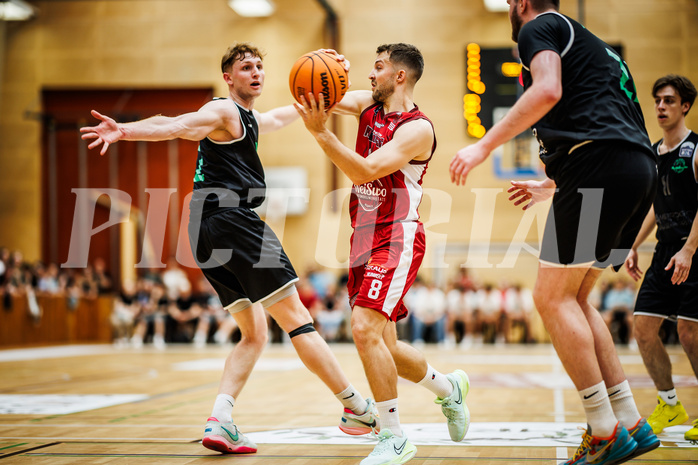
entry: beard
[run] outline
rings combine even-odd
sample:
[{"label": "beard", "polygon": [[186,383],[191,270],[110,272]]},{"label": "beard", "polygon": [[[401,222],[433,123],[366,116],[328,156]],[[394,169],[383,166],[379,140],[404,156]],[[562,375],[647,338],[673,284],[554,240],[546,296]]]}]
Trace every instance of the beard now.
[{"label": "beard", "polygon": [[518,43],[518,39],[520,31],[523,25],[523,21],[516,11],[510,14],[510,20],[512,28],[512,40],[516,43]]},{"label": "beard", "polygon": [[376,86],[372,93],[372,98],[378,102],[385,103],[390,96],[394,93],[394,86],[392,83],[388,83],[381,86]]}]

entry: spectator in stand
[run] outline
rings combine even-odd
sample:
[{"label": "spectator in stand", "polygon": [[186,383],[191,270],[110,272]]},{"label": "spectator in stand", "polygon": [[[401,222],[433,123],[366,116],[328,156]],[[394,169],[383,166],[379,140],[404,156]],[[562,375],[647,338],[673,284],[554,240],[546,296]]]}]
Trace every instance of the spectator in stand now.
[{"label": "spectator in stand", "polygon": [[445,342],[446,319],[446,297],[443,291],[430,281],[424,284],[418,279],[413,286],[413,290],[412,303],[413,307],[412,320],[412,343],[419,344],[426,342],[432,342],[441,344]]},{"label": "spectator in stand", "polygon": [[[149,332],[152,330],[153,334],[153,346],[158,349],[165,349],[165,317],[169,303],[163,285],[159,283],[152,283],[148,280],[143,280],[144,286],[138,294],[139,301],[141,302],[140,311],[136,321],[136,326],[131,341],[132,345],[136,348],[142,347]],[[149,292],[145,300],[146,295],[143,291],[150,287]]]},{"label": "spectator in stand", "polygon": [[613,284],[610,290],[606,293],[604,305],[605,309],[602,315],[616,343],[628,344],[632,337],[633,313],[636,295],[635,290],[632,284],[618,278]]},{"label": "spectator in stand", "polygon": [[10,252],[8,248],[4,247],[0,247],[0,286],[4,286],[6,279],[10,258]]},{"label": "spectator in stand", "polygon": [[341,331],[341,341],[349,342],[353,342],[353,335],[351,329],[351,317],[352,311],[350,303],[350,299],[348,295],[348,291],[346,286],[348,275],[345,274],[338,279],[334,299],[334,309],[343,315],[343,323]]},{"label": "spectator in stand", "polygon": [[97,279],[94,272],[94,268],[92,265],[88,264],[84,269],[82,273],[81,279],[79,279],[80,289],[83,296],[90,298],[96,298],[98,294],[98,284]]},{"label": "spectator in stand", "polygon": [[453,336],[455,344],[460,344],[464,342],[470,322],[470,314],[462,281],[456,280],[450,283],[448,292],[446,294],[447,329],[447,333]]},{"label": "spectator in stand", "polygon": [[93,278],[95,282],[95,286],[97,290],[97,295],[102,295],[109,294],[113,292],[113,288],[112,279],[109,273],[106,269],[106,265],[105,260],[99,257],[94,260],[93,271]]},{"label": "spectator in stand", "polygon": [[57,264],[52,263],[45,267],[41,263],[41,271],[39,271],[39,266],[37,266],[37,274],[39,277],[37,287],[38,292],[54,295],[59,293],[62,291],[59,280],[59,270]]},{"label": "spectator in stand", "polygon": [[315,320],[317,314],[322,308],[322,302],[311,282],[307,277],[301,278],[297,285],[297,289],[301,302],[308,310],[312,318]]},{"label": "spectator in stand", "polygon": [[464,291],[473,290],[477,287],[475,282],[471,276],[469,271],[467,268],[461,267],[458,272],[458,274],[455,280],[458,284]]},{"label": "spectator in stand", "polygon": [[136,292],[136,284],[130,280],[125,280],[122,285],[121,292],[114,297],[114,304],[111,316],[111,321],[114,333],[114,343],[119,347],[126,345],[131,337],[133,329],[134,320],[139,310]]},{"label": "spectator in stand", "polygon": [[[168,297],[168,302],[166,320],[166,332],[168,342],[194,342],[195,334],[199,334],[199,326],[201,321],[202,309],[199,303],[192,293],[190,287],[179,289],[179,293],[173,301]],[[200,336],[196,342],[197,346],[202,347],[206,344],[206,339],[204,335],[203,340]],[[208,321],[204,324],[208,325]]]},{"label": "spectator in stand", "polygon": [[202,345],[201,341],[208,342],[208,334],[214,330],[213,341],[220,345],[225,345],[231,342],[231,336],[238,326],[234,318],[229,312],[225,310],[217,294],[208,280],[202,275],[198,281],[196,286],[198,290],[196,299],[202,310],[199,327],[194,338],[195,345]]},{"label": "spectator in stand", "polygon": [[534,307],[534,303],[532,293],[530,289],[522,287],[518,282],[504,291],[504,299],[503,303],[506,316],[505,321],[505,328],[504,332],[507,342],[512,342],[511,338],[515,329],[518,327],[522,328],[523,333],[521,338],[521,342],[530,343],[535,342],[531,328],[531,318]]},{"label": "spectator in stand", "polygon": [[191,296],[191,283],[187,275],[180,267],[175,257],[170,257],[167,262],[166,269],[161,275],[161,280],[165,287],[168,299],[173,301],[177,299],[179,295],[183,292],[187,293]]},{"label": "spectator in stand", "polygon": [[321,336],[328,342],[339,342],[343,336],[343,330],[345,323],[345,315],[334,299],[324,299],[324,304],[318,312],[316,316],[316,322]]},{"label": "spectator in stand", "polygon": [[492,343],[496,342],[501,334],[501,330],[500,323],[502,318],[503,302],[502,294],[500,290],[490,283],[486,283],[481,290],[478,291],[478,304],[480,312],[480,322],[482,326],[483,338],[483,342],[487,342]]},{"label": "spectator in stand", "polygon": [[332,273],[325,269],[315,266],[311,266],[306,273],[306,278],[310,283],[319,299],[324,299],[332,296],[332,291],[336,281],[336,277]]},{"label": "spectator in stand", "polygon": [[68,308],[72,309],[76,308],[82,295],[80,282],[80,278],[74,269],[68,269],[67,271],[59,274],[59,285],[62,291],[65,296]]}]

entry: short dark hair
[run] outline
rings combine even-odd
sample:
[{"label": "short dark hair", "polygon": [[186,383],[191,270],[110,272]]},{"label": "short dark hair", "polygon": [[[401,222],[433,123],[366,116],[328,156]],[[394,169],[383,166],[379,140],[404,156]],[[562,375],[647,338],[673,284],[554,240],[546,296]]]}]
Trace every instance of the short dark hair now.
[{"label": "short dark hair", "polygon": [[656,97],[657,92],[662,88],[666,86],[670,86],[674,88],[680,97],[682,103],[689,102],[689,108],[683,116],[687,115],[694,103],[698,92],[692,82],[686,77],[674,74],[669,74],[658,79],[654,84],[652,90],[652,96]]},{"label": "short dark hair", "polygon": [[558,11],[560,7],[560,0],[529,0],[534,10],[538,11],[542,11],[551,7]]},{"label": "short dark hair", "polygon": [[260,49],[249,43],[236,43],[230,46],[229,46],[221,61],[221,69],[223,73],[228,72],[234,62],[238,60],[243,60],[247,53],[254,57],[258,57],[263,60],[264,53]]},{"label": "short dark hair", "polygon": [[424,68],[424,60],[420,51],[413,45],[402,43],[395,43],[393,44],[384,44],[379,46],[376,51],[376,54],[387,53],[391,62],[405,66],[412,75],[411,80],[415,83],[421,78]]}]

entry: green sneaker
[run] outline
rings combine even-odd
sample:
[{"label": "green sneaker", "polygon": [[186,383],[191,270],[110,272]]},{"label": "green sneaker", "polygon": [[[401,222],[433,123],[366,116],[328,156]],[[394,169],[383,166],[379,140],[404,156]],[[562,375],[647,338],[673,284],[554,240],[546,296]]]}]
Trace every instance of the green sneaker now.
[{"label": "green sneaker", "polygon": [[434,402],[441,405],[442,411],[446,417],[450,438],[456,442],[460,442],[465,436],[468,430],[470,423],[470,413],[465,402],[465,398],[469,391],[469,380],[467,374],[462,370],[457,370],[446,376],[455,388],[449,397],[443,398],[437,398]]},{"label": "green sneaker", "polygon": [[211,450],[217,451],[226,454],[240,454],[257,452],[257,446],[240,432],[237,427],[232,421],[228,422],[222,423],[214,417],[209,417],[205,427],[205,432],[202,441],[203,446]]},{"label": "green sneaker", "polygon": [[359,465],[395,465],[404,464],[414,457],[417,450],[415,446],[410,442],[406,436],[400,437],[396,436],[388,429],[384,429],[377,436],[379,442],[369,456],[361,461]]},{"label": "green sneaker", "polygon": [[659,434],[666,428],[672,426],[680,425],[687,421],[689,417],[685,409],[679,400],[675,406],[668,405],[661,397],[658,397],[658,404],[652,414],[648,418],[647,420],[655,434]]}]

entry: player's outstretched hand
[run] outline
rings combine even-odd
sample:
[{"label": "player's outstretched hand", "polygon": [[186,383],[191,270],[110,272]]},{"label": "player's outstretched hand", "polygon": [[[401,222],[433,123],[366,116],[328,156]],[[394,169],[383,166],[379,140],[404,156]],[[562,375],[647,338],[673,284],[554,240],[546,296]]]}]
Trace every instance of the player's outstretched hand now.
[{"label": "player's outstretched hand", "polygon": [[88,146],[88,150],[97,147],[102,144],[100,155],[104,155],[106,152],[110,144],[114,143],[121,139],[123,135],[117,124],[113,119],[94,110],[90,111],[94,117],[101,121],[98,126],[83,127],[79,129],[82,134],[81,138],[84,140],[95,139]]},{"label": "player's outstretched hand", "polygon": [[480,144],[476,143],[458,151],[451,161],[449,169],[451,178],[451,182],[457,185],[464,185],[466,181],[467,176],[471,170],[480,164],[489,156],[489,152],[481,147]]},{"label": "player's outstretched hand", "polygon": [[547,178],[545,180],[511,181],[512,186],[506,192],[513,194],[507,199],[513,202],[516,207],[523,203],[527,203],[521,209],[526,210],[536,204],[544,201],[551,197],[555,191],[555,183],[551,179]]},{"label": "player's outstretched hand", "polygon": [[319,100],[317,101],[312,93],[309,93],[305,96],[301,96],[301,104],[297,103],[293,104],[296,109],[303,120],[306,127],[313,135],[320,133],[326,129],[326,122],[332,109],[324,110],[324,98],[323,94],[319,93]]},{"label": "player's outstretched hand", "polygon": [[643,274],[642,270],[639,267],[637,250],[631,249],[628,254],[624,263],[624,267],[630,276],[634,281],[639,281]]},{"label": "player's outstretched hand", "polygon": [[665,269],[667,271],[674,269],[671,279],[672,284],[678,285],[686,281],[688,278],[692,263],[693,254],[683,248],[673,256]]}]

